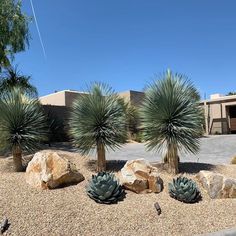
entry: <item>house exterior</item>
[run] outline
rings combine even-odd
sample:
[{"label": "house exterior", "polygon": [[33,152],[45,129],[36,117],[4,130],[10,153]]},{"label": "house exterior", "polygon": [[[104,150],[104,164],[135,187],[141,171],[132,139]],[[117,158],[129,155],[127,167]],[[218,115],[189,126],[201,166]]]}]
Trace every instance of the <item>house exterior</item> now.
[{"label": "house exterior", "polygon": [[[225,134],[236,133],[236,95],[225,96],[218,94],[214,94],[210,96],[210,99],[201,101],[199,105],[203,107],[205,116],[205,134]],[[87,93],[76,91],[68,90],[64,90],[47,95],[39,98],[40,101],[44,106],[47,110],[50,110],[58,116],[62,116],[65,121],[67,121],[69,114],[70,109],[75,99],[81,96],[86,96]],[[143,101],[145,96],[143,92],[130,90],[128,91],[118,93],[119,96],[123,98],[132,105],[139,107]]]},{"label": "house exterior", "polygon": [[[40,97],[39,99],[42,105],[61,106],[67,107],[71,107],[75,99],[79,97],[80,96],[86,96],[87,93],[83,92],[76,91],[70,90],[64,90],[62,91],[57,92],[44,96]],[[140,106],[141,105],[144,98],[144,93],[142,92],[130,90],[128,91],[118,93],[119,96],[123,98],[124,98],[124,100],[128,102],[132,105],[136,106]]]},{"label": "house exterior", "polygon": [[87,94],[88,93],[76,91],[70,90],[64,90],[62,91],[54,92],[54,93],[44,96],[40,97],[39,99],[42,105],[49,105],[58,106],[71,107],[75,99],[79,97],[79,96],[83,96]]},{"label": "house exterior", "polygon": [[215,94],[211,95],[209,100],[207,100],[201,101],[200,105],[203,106],[205,115],[205,124],[206,134],[225,134],[236,133],[236,95],[226,96],[225,96],[218,94]]}]

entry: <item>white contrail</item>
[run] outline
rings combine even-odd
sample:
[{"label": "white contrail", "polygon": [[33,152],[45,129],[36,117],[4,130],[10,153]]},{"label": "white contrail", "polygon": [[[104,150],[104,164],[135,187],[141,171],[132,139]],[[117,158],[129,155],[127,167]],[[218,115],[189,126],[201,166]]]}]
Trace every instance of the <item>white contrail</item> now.
[{"label": "white contrail", "polygon": [[32,0],[30,0],[32,10],[36,25],[37,30],[41,45],[45,59],[47,58],[45,49],[43,41],[41,35],[38,24],[34,8]]}]

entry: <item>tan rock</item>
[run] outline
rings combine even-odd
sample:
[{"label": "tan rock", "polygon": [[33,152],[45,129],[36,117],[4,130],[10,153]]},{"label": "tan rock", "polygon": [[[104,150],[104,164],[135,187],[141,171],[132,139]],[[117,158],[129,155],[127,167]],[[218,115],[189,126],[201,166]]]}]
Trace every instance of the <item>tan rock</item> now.
[{"label": "tan rock", "polygon": [[228,178],[225,176],[218,173],[216,173],[209,171],[200,171],[196,176],[202,185],[206,190],[211,198],[236,198],[236,179]]},{"label": "tan rock", "polygon": [[236,166],[236,156],[232,158],[231,163],[231,164],[235,164]]},{"label": "tan rock", "polygon": [[163,188],[163,180],[155,173],[151,173],[148,179],[148,186],[150,187],[148,187],[152,192],[157,193],[161,192]]},{"label": "tan rock", "polygon": [[83,174],[79,173],[75,165],[65,158],[60,156],[55,152],[46,151],[42,151],[35,154],[33,158],[29,163],[26,170],[26,182],[32,186],[37,188],[46,189],[52,189],[60,186],[67,185],[74,183],[78,183],[84,180]]},{"label": "tan rock", "polygon": [[136,159],[138,160],[134,160],[128,161],[122,169],[118,176],[122,185],[127,189],[128,189],[137,193],[155,192],[156,193],[161,192],[163,188],[163,182],[161,178],[159,176],[156,168],[152,166],[149,162],[144,159]]}]

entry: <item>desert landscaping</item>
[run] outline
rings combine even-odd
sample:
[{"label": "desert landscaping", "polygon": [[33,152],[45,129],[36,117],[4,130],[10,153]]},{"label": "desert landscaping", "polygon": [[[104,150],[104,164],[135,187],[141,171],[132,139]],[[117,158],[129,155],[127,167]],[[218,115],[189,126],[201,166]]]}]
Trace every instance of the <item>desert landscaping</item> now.
[{"label": "desert landscaping", "polygon": [[[110,205],[98,204],[87,196],[85,188],[92,174],[96,174],[96,162],[86,157],[82,157],[77,153],[55,150],[51,150],[61,156],[75,163],[79,171],[85,178],[85,180],[75,185],[51,190],[40,190],[33,188],[25,182],[25,173],[15,173],[12,166],[13,164],[11,158],[0,159],[0,177],[1,207],[0,205],[1,218],[7,216],[11,224],[6,235],[104,235],[108,234],[115,235],[132,235],[136,234],[145,235],[153,235],[157,233],[160,235],[191,235],[207,233],[229,228],[235,227],[236,211],[236,203],[235,199],[211,199],[207,193],[195,177],[195,173],[186,173],[184,175],[195,180],[202,194],[202,200],[194,204],[188,204],[180,202],[170,197],[168,193],[168,184],[173,178],[159,165],[158,172],[164,183],[164,189],[159,193],[146,193],[138,194],[126,189],[126,195],[124,199],[116,204]],[[227,177],[236,178],[236,166],[230,165],[212,166],[210,171],[215,171],[222,174],[227,174]],[[124,162],[108,161],[108,169],[118,171],[117,167],[121,168]],[[159,216],[154,206],[157,201],[161,208],[161,213]],[[185,163],[181,163],[186,172],[190,170],[189,166],[184,167]]]},{"label": "desert landscaping", "polygon": [[[236,98],[234,65],[235,59],[235,6],[231,3],[210,2],[188,1],[182,3],[175,1],[72,1],[0,0],[0,235],[19,236],[103,236],[236,236]],[[29,48],[29,54],[22,53]]]}]

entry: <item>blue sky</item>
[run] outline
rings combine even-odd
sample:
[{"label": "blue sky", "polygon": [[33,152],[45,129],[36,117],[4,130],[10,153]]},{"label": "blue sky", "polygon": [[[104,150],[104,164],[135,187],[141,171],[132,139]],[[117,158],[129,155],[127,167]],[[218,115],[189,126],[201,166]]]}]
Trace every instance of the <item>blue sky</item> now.
[{"label": "blue sky", "polygon": [[[153,78],[154,74],[159,74],[169,68],[176,72],[186,74],[195,84],[203,97],[215,93],[226,93],[236,89],[236,78],[235,74],[236,64],[236,0],[230,0],[200,0],[196,1],[182,0],[177,1],[163,0],[95,0],[56,0],[33,0],[34,5],[46,52],[47,58],[44,57],[36,29],[35,23],[31,23],[30,28],[32,39],[28,50],[16,56],[15,62],[23,73],[32,75],[32,83],[37,86],[40,95],[45,95],[58,90],[70,89],[83,90],[90,81],[100,81],[108,83],[117,91],[131,90],[142,90]],[[32,16],[29,0],[23,0],[23,11]]]}]

